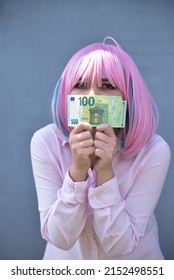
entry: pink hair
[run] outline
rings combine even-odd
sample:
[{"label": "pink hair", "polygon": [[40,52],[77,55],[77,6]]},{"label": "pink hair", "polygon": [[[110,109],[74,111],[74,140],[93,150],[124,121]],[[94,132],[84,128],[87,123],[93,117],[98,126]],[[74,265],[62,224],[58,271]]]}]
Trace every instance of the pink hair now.
[{"label": "pink hair", "polygon": [[107,44],[104,42],[111,37],[106,37],[103,43],[96,43],[83,48],[73,55],[66,66],[60,79],[55,89],[52,105],[52,112],[53,118],[60,131],[67,137],[72,129],[67,126],[67,101],[66,96],[71,92],[73,88],[80,79],[85,80],[97,79],[98,85],[100,85],[103,77],[107,78],[113,86],[117,85],[123,94],[123,99],[127,101],[127,110],[126,127],[120,130],[118,138],[119,149],[123,156],[134,156],[142,149],[154,133],[158,125],[159,114],[157,106],[148,89],[137,67],[131,58],[120,46],[115,40],[111,38],[115,43],[115,45]]}]

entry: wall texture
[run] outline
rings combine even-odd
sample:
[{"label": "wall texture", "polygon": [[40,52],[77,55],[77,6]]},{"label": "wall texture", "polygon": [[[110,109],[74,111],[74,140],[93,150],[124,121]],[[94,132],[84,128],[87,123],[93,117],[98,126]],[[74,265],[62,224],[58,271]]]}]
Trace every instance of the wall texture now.
[{"label": "wall texture", "polygon": [[[87,0],[63,0],[29,0],[0,0],[0,133],[0,218],[0,259],[42,259],[45,243],[41,238],[36,195],[30,160],[30,140],[34,131],[51,122],[50,109],[50,103],[54,87],[65,65],[74,52],[85,45],[102,40],[106,36],[114,36],[122,46],[134,59],[142,73],[152,93],[158,104],[161,114],[159,132],[169,144],[172,152],[174,147],[173,114],[174,97],[173,93],[174,83],[174,0],[148,0],[144,1],[134,0]],[[166,259],[174,259],[174,187],[173,158],[161,197],[156,210],[158,220],[161,246]]]}]

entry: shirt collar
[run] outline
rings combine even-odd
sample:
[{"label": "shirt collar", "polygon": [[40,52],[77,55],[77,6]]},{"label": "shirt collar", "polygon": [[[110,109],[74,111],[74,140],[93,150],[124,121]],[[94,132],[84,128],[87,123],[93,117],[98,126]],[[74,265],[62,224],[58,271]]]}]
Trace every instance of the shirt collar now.
[{"label": "shirt collar", "polygon": [[57,137],[61,140],[62,148],[64,146],[69,142],[67,137],[62,134],[56,125],[54,125],[54,129],[55,127]]},{"label": "shirt collar", "polygon": [[68,143],[68,139],[66,138],[62,138],[62,147],[66,145]]}]

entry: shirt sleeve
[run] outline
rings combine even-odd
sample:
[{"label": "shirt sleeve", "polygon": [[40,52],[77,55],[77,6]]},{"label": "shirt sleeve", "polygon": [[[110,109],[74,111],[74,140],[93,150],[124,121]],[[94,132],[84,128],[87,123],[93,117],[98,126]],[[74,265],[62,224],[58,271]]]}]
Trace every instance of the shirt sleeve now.
[{"label": "shirt sleeve", "polygon": [[113,178],[99,187],[89,189],[89,200],[90,204],[93,209],[93,221],[94,229],[105,252],[109,258],[114,258],[131,253],[135,246],[138,244],[140,237],[144,235],[147,223],[156,206],[165,180],[169,165],[170,159],[170,151],[168,145],[166,144],[154,151],[147,159],[142,168],[138,173],[132,186],[127,196],[123,199],[120,194],[118,182],[116,177]]},{"label": "shirt sleeve", "polygon": [[31,159],[38,200],[38,204],[40,213],[41,231],[42,237],[51,243],[55,246],[64,250],[68,250],[73,246],[83,229],[87,218],[87,198],[88,180],[81,182],[74,183],[69,175],[69,171],[68,170],[63,181],[62,180],[61,168],[53,162],[49,154],[47,143],[40,133],[36,131],[31,140]]}]

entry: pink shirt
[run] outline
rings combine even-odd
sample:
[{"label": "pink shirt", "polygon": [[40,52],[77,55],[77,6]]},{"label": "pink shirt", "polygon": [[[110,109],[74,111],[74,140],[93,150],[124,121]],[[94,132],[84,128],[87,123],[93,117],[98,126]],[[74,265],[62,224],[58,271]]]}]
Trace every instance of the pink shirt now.
[{"label": "pink shirt", "polygon": [[154,135],[144,148],[140,151],[138,155],[129,159],[123,159],[118,151],[113,160],[113,166],[115,177],[98,187],[95,187],[95,172],[89,168],[87,181],[81,182],[73,182],[69,175],[69,169],[72,157],[68,142],[60,136],[58,130],[54,124],[50,124],[39,130],[33,135],[31,143],[31,154],[33,171],[37,193],[41,225],[41,231],[43,238],[47,240],[47,244],[44,259],[120,259],[163,259],[158,240],[158,231],[154,211],[163,187],[170,160],[170,150],[167,143],[158,135]]}]

